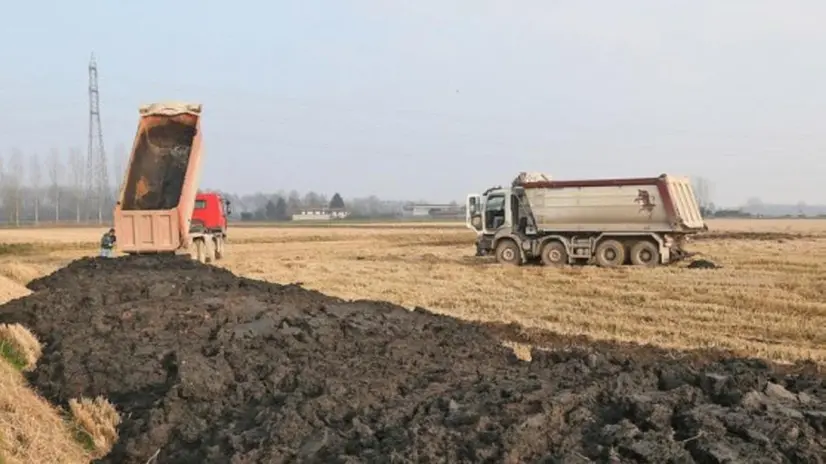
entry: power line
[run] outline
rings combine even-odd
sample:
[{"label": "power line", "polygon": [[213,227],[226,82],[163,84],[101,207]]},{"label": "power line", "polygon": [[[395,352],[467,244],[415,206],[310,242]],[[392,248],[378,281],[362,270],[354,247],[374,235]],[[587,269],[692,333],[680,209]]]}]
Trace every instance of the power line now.
[{"label": "power line", "polygon": [[[89,77],[89,114],[88,145],[86,172],[86,195],[88,206],[96,206],[99,225],[103,223],[103,209],[108,199],[109,185],[107,164],[101,124],[98,79],[98,71],[94,54],[92,54],[88,67]],[[92,211],[87,209],[87,219]]]}]

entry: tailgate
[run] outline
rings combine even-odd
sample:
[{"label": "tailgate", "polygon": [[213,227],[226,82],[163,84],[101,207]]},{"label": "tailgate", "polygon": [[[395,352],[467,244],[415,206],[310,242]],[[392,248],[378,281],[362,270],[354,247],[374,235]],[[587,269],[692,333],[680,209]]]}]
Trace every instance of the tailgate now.
[{"label": "tailgate", "polygon": [[690,229],[702,229],[705,225],[705,223],[689,178],[672,177],[668,177],[667,186],[676,213],[682,223],[683,227]]},{"label": "tailgate", "polygon": [[175,251],[181,246],[179,233],[177,209],[158,211],[117,211],[114,219],[117,239],[117,248],[123,252],[146,252]]}]

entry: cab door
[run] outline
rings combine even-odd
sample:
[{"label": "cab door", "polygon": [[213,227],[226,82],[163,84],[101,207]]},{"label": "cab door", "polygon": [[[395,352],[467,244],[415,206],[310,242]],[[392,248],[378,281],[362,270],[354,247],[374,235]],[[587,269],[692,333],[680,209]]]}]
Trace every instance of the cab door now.
[{"label": "cab door", "polygon": [[476,194],[472,194],[467,196],[466,207],[466,226],[471,229],[477,232],[482,232],[484,224],[482,214],[482,204],[480,195]]}]

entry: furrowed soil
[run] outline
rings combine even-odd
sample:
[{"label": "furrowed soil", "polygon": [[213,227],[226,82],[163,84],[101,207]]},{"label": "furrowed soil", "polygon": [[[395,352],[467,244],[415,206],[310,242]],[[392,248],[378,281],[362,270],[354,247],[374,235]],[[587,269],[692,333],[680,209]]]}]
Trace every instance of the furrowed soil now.
[{"label": "furrowed soil", "polygon": [[[30,380],[47,399],[63,405],[72,397],[104,395],[116,405],[123,418],[115,450],[98,462],[112,463],[443,462],[628,462],[721,463],[826,462],[826,381],[815,365],[773,366],[761,361],[727,357],[720,353],[680,353],[608,343],[595,344],[547,335],[544,350],[531,350],[531,362],[520,361],[496,336],[521,333],[514,326],[491,327],[379,302],[341,300],[293,285],[284,286],[246,279],[183,257],[129,257],[105,260],[86,258],[28,284],[33,294],[0,307],[0,323],[19,322],[32,329],[44,343],[44,353]],[[543,335],[522,333],[534,342]]]}]

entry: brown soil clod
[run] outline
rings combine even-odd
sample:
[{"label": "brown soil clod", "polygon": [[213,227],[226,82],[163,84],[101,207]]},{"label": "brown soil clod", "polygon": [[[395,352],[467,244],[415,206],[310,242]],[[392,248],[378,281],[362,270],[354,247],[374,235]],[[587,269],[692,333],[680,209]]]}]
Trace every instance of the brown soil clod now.
[{"label": "brown soil clod", "polygon": [[662,353],[596,344],[589,349],[557,346],[531,352],[532,362],[515,362],[510,348],[502,346],[490,327],[380,302],[363,301],[347,302],[305,289],[250,280],[185,258],[172,256],[82,260],[28,285],[36,293],[0,307],[0,323],[21,323],[31,328],[44,343],[44,354],[29,379],[49,400],[65,405],[70,398],[106,396],[123,416],[115,449],[98,463],[194,462],[203,463],[354,462],[826,462],[826,380],[814,369],[794,374],[760,361],[710,356],[706,363],[690,362]]},{"label": "brown soil clod", "polygon": [[697,259],[688,264],[686,267],[690,269],[718,269],[722,267],[711,261],[706,259]]}]

